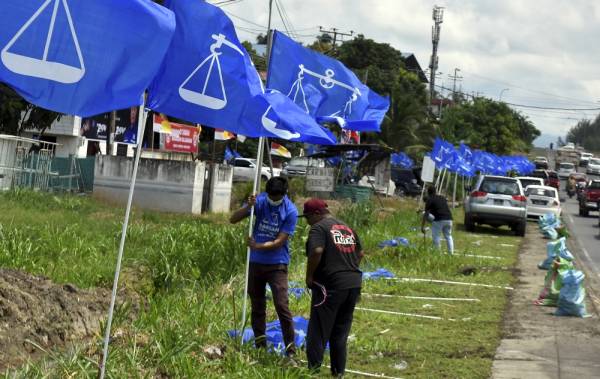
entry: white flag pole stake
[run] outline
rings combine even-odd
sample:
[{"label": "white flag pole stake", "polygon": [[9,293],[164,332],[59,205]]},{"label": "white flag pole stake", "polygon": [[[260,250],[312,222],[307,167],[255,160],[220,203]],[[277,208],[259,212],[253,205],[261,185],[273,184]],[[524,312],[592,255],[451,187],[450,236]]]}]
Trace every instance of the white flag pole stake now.
[{"label": "white flag pole stake", "polygon": [[100,379],[104,379],[105,375],[109,344],[111,328],[118,286],[118,282],[120,273],[123,254],[127,231],[133,196],[134,192],[142,144],[147,116],[147,112],[145,109],[145,99],[144,103],[140,106],[140,110],[138,118],[138,125],[137,146],[129,192],[124,221],[122,227],[121,238],[119,247],[110,303],[107,322],[105,329],[104,343],[103,348],[102,362],[100,366]]},{"label": "white flag pole stake", "polygon": [[[246,321],[247,305],[247,298],[249,275],[250,255],[251,251],[250,247],[247,247],[247,251],[245,273],[245,277],[242,312],[242,318],[240,330],[240,335],[241,337],[240,342],[243,346],[243,333]],[[260,188],[263,155],[265,143],[263,137],[259,138],[255,175],[254,182],[253,195],[257,194]],[[248,236],[251,237],[252,235],[254,220],[254,213],[255,209],[253,205],[251,209],[249,220],[249,227]]]},{"label": "white flag pole stake", "polygon": [[[245,326],[247,314],[247,305],[250,256],[250,247],[248,247],[246,260],[245,279],[243,298],[242,321],[240,331],[240,345],[243,345],[243,333]],[[260,188],[260,184],[262,169],[262,165],[264,149],[267,140],[263,137],[259,138],[258,146],[256,168],[254,182],[253,196],[257,194]],[[269,0],[268,38],[267,43],[267,52],[266,65],[268,70],[270,58],[272,42],[271,20],[272,12],[272,6],[273,0]],[[255,207],[252,207],[249,222],[249,237],[251,237],[253,228]],[[271,173],[273,177],[272,167],[271,165]]]}]

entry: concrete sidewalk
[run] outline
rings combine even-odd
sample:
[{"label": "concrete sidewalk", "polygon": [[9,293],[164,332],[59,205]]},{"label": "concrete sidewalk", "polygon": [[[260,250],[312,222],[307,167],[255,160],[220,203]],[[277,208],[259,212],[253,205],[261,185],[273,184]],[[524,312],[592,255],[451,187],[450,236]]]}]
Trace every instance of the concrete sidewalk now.
[{"label": "concrete sidewalk", "polygon": [[[559,317],[553,315],[554,307],[535,306],[532,302],[536,299],[543,286],[546,271],[537,269],[537,264],[546,257],[546,243],[538,229],[536,224],[530,223],[520,251],[515,289],[510,295],[509,307],[505,316],[502,341],[496,352],[492,373],[492,379],[511,379],[515,378],[538,379],[546,378],[567,379],[600,378],[600,319],[593,301],[598,301],[594,294],[588,291],[587,311],[593,316],[589,318]],[[571,246],[572,251],[576,257],[576,267],[582,269],[577,259],[577,251]]]}]

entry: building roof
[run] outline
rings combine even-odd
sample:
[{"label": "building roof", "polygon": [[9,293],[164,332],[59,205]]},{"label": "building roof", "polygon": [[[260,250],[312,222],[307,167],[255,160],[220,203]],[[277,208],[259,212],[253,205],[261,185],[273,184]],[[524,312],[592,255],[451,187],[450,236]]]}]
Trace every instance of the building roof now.
[{"label": "building roof", "polygon": [[405,61],[406,69],[415,73],[416,73],[420,80],[424,83],[428,83],[427,77],[421,67],[416,57],[413,53],[401,53],[401,55]]}]

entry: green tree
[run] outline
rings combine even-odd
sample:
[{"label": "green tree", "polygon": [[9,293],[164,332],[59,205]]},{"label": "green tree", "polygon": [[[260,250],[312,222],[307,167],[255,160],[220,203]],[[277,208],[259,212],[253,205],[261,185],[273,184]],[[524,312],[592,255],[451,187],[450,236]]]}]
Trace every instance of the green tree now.
[{"label": "green tree", "polygon": [[242,44],[243,46],[249,54],[258,72],[264,71],[266,71],[266,58],[263,56],[258,54],[249,41],[243,41]]},{"label": "green tree", "polygon": [[585,149],[595,151],[600,151],[600,114],[594,121],[585,119],[580,121],[573,127],[569,130],[566,136],[566,141],[575,143],[584,147]]},{"label": "green tree", "polygon": [[62,114],[38,107],[28,102],[7,85],[0,83],[0,133],[19,135],[25,130],[34,129],[43,131],[51,126],[53,122],[58,121]]},{"label": "green tree", "polygon": [[475,98],[474,101],[462,103],[445,110],[440,127],[441,133],[444,138],[454,143],[464,142],[470,146],[498,154],[509,154],[517,152],[524,152],[529,150],[533,141],[540,133],[530,121],[520,113],[513,110],[504,103],[499,102],[484,98]]}]

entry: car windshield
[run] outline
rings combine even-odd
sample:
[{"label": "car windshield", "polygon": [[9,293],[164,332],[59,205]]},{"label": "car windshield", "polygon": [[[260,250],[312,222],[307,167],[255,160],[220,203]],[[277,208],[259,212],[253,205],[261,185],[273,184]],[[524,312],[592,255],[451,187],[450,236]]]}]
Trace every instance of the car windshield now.
[{"label": "car windshield", "polygon": [[308,164],[308,159],[306,158],[292,158],[289,163],[290,166],[307,166]]},{"label": "car windshield", "polygon": [[552,189],[548,189],[536,187],[532,187],[534,188],[528,188],[526,192],[527,196],[532,195],[554,198],[556,197],[556,191]]},{"label": "car windshield", "polygon": [[544,157],[536,157],[535,160],[538,161],[545,161],[548,160]]},{"label": "car windshield", "polygon": [[511,195],[519,195],[520,193],[518,183],[514,180],[510,180],[499,178],[485,178],[480,186],[480,190],[484,192],[496,194]]},{"label": "car windshield", "polygon": [[587,188],[590,189],[600,189],[600,181],[592,181]]},{"label": "car windshield", "polygon": [[540,183],[540,180],[532,179],[519,179],[520,182],[522,187],[525,188],[531,185],[539,185],[543,183]]},{"label": "car windshield", "polygon": [[596,165],[600,165],[600,159],[595,158],[591,158],[593,159],[590,159],[589,164]]},{"label": "car windshield", "polygon": [[547,178],[548,174],[544,171],[535,171],[530,175],[533,177],[541,178],[543,179]]},{"label": "car windshield", "polygon": [[549,178],[556,179],[558,179],[558,174],[555,172],[549,172],[548,174]]},{"label": "car windshield", "polygon": [[560,165],[560,169],[574,169],[574,165],[571,163],[561,163]]}]

